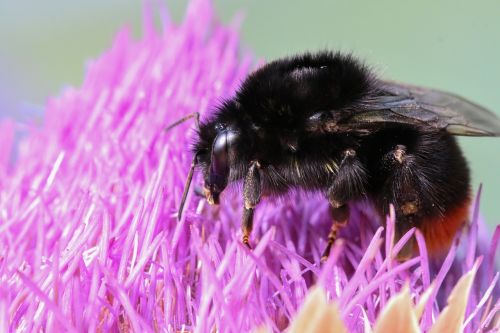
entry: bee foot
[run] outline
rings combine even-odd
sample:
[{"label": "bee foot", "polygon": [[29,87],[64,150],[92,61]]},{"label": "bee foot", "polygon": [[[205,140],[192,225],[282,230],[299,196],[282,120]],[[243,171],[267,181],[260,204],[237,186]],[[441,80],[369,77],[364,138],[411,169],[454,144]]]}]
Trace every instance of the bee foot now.
[{"label": "bee foot", "polygon": [[252,246],[250,245],[249,240],[247,235],[244,235],[242,238],[242,243],[250,250],[252,250]]},{"label": "bee foot", "polygon": [[323,253],[320,259],[320,263],[322,264],[326,262],[328,260],[332,245],[333,244],[328,244]]}]

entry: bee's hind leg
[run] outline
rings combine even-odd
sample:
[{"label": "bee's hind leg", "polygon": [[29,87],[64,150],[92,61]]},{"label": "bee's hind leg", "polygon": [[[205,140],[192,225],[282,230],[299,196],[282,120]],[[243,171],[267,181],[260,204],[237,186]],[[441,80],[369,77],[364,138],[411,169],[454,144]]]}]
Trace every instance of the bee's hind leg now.
[{"label": "bee's hind leg", "polygon": [[253,218],[255,206],[259,203],[261,196],[261,191],[262,187],[261,184],[260,165],[258,161],[252,161],[250,165],[246,176],[244,180],[243,190],[244,200],[244,204],[241,229],[242,227],[242,241],[247,247],[251,248],[249,242],[249,238],[251,234],[253,227]]},{"label": "bee's hind leg", "polygon": [[327,197],[332,209],[333,222],[329,233],[327,245],[320,260],[325,261],[328,257],[334,242],[337,239],[339,230],[346,225],[349,218],[349,207],[346,202],[358,199],[364,196],[366,192],[365,187],[368,178],[366,170],[358,158],[355,149],[346,149],[343,153],[342,159],[337,173],[330,187],[327,192]]},{"label": "bee's hind leg", "polygon": [[[409,153],[408,149],[405,145],[399,144],[383,156],[383,164],[388,175],[386,183],[381,192],[379,201],[383,203],[382,211],[387,215],[390,203],[394,205],[396,218],[395,229],[395,241],[397,241],[407,232],[413,227],[417,226],[422,217],[422,197],[419,184],[419,179],[426,179],[425,175],[421,173],[423,169],[418,164],[415,155]],[[412,258],[415,254],[416,246],[415,239],[412,237],[399,252],[397,258],[400,262]]]}]

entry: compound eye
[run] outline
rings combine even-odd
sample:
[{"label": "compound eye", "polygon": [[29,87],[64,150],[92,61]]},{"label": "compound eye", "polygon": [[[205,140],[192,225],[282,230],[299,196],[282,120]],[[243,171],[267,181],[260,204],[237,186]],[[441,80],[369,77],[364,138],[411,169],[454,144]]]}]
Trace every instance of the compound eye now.
[{"label": "compound eye", "polygon": [[214,195],[218,194],[226,187],[230,170],[230,156],[234,154],[234,145],[238,137],[238,133],[236,131],[229,129],[225,129],[217,135],[213,143],[211,155],[211,160],[210,169],[207,186]]}]

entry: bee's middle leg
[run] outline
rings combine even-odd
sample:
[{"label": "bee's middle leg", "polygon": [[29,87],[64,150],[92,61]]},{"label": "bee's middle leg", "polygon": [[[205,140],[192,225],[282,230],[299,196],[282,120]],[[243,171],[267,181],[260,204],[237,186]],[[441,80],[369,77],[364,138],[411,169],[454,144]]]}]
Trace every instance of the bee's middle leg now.
[{"label": "bee's middle leg", "polygon": [[241,228],[242,228],[242,241],[247,247],[251,248],[249,242],[249,238],[251,234],[253,227],[253,218],[255,206],[258,204],[261,198],[261,194],[262,186],[261,187],[260,165],[258,161],[253,161],[250,165],[249,169],[245,177],[243,187],[244,204]]},{"label": "bee's middle leg", "polygon": [[327,260],[333,244],[337,238],[339,230],[346,225],[349,218],[349,207],[347,203],[351,200],[355,200],[364,196],[366,192],[365,189],[368,178],[367,171],[359,159],[354,149],[346,149],[343,153],[342,159],[337,174],[327,192],[327,197],[330,204],[333,221],[328,237],[327,245],[322,255],[322,261]]}]

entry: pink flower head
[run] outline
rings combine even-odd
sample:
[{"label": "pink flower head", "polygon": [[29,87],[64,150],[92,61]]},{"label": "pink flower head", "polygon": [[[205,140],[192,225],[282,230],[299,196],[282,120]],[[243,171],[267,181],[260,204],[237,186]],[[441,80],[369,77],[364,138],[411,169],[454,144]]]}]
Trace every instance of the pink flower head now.
[{"label": "pink flower head", "polygon": [[[191,159],[190,145],[195,134],[194,123],[188,121],[167,132],[164,127],[197,110],[205,118],[217,103],[231,95],[253,66],[251,58],[240,51],[237,28],[216,23],[211,2],[207,0],[192,0],[183,23],[174,25],[164,10],[160,10],[162,29],[156,30],[149,10],[144,20],[144,37],[134,41],[126,28],[119,33],[110,49],[90,64],[82,87],[70,89],[47,103],[43,125],[39,127],[4,122],[0,126],[0,331],[141,332],[246,332],[262,327],[274,331],[285,330],[293,321],[311,286],[318,284],[325,290],[325,303],[335,301],[337,323],[342,323],[348,332],[360,332],[373,328],[381,312],[402,289],[415,305],[425,294],[428,300],[421,308],[420,329],[427,330],[434,324],[446,305],[447,297],[462,275],[474,268],[478,272],[471,285],[461,327],[467,332],[483,332],[498,324],[498,273],[494,264],[500,229],[496,230],[492,244],[482,236],[477,215],[442,264],[433,266],[428,262],[421,234],[412,229],[398,244],[393,244],[394,220],[389,218],[386,228],[381,227],[370,208],[362,203],[354,207],[351,219],[325,265],[318,264],[330,224],[327,203],[318,196],[294,193],[285,199],[269,199],[260,205],[255,218],[254,248],[251,252],[240,243],[239,223],[242,205],[238,186],[225,192],[218,207],[212,207],[190,192],[184,217],[178,222],[176,215]],[[392,260],[407,240],[416,235],[422,254],[403,263]],[[12,164],[15,130],[25,131]],[[200,184],[201,178],[196,173],[193,184]]]}]

